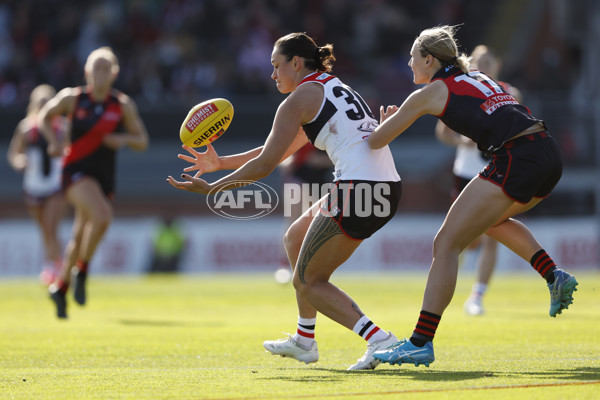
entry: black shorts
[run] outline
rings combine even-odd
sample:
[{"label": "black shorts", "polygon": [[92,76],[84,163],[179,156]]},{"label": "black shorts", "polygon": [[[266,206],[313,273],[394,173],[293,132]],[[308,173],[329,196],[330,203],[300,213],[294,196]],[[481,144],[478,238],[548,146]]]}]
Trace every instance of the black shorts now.
[{"label": "black shorts", "polygon": [[322,215],[333,218],[338,224],[343,233],[351,238],[361,240],[369,237],[383,226],[395,215],[401,195],[402,189],[402,182],[383,182],[351,180],[347,181],[337,181],[329,192],[325,201],[321,207]]},{"label": "black shorts", "polygon": [[107,198],[111,199],[114,197],[115,181],[112,176],[106,176],[106,174],[102,174],[85,171],[80,170],[67,166],[63,168],[62,179],[62,189],[65,193],[71,185],[84,177],[90,177],[97,181],[100,186],[102,191]]},{"label": "black shorts", "polygon": [[483,179],[487,180],[501,187],[507,196],[520,203],[526,204],[534,197],[543,198],[548,196],[561,178],[562,172],[562,160],[559,149],[553,138],[551,138],[547,132],[543,131],[522,136],[508,141],[498,150],[493,155],[492,162],[478,175]]}]

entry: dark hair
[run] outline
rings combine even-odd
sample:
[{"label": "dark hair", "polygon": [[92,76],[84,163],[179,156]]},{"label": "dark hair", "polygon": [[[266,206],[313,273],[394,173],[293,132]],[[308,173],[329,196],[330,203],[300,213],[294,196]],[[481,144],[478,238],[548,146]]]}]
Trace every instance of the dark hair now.
[{"label": "dark hair", "polygon": [[322,72],[331,72],[334,63],[336,59],[334,55],[332,43],[321,47],[317,46],[313,39],[305,33],[291,33],[278,39],[275,43],[274,47],[278,49],[278,52],[286,57],[287,61],[291,60],[295,55],[305,59],[305,64],[308,69],[313,69]]}]

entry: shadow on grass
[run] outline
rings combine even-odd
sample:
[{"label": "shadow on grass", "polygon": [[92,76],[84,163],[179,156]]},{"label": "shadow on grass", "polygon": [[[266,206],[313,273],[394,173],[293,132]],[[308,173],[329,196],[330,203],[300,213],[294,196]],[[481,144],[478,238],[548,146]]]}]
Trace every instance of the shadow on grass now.
[{"label": "shadow on grass", "polygon": [[[468,371],[420,370],[404,368],[392,369],[380,369],[365,371],[351,371],[329,368],[312,368],[315,373],[303,376],[291,377],[287,374],[262,378],[266,380],[279,380],[293,382],[337,382],[344,381],[348,377],[353,377],[357,375],[364,375],[387,376],[395,378],[401,377],[424,382],[457,381],[477,380],[487,378],[517,379],[521,378],[534,379],[540,381],[546,380],[559,381],[600,381],[600,367],[582,367],[570,369],[559,369],[536,372],[518,371]],[[327,373],[321,375],[317,372]]]},{"label": "shadow on grass", "polygon": [[[422,371],[403,369],[393,370],[385,369],[362,371],[349,371],[340,369],[326,368],[312,368],[303,370],[304,376],[291,377],[287,374],[262,378],[265,380],[283,380],[291,382],[339,382],[343,381],[347,378],[354,377],[358,375],[365,375],[388,376],[396,378],[400,375],[403,377],[411,377],[412,379],[426,381],[452,381],[469,380],[497,376],[493,373],[484,371],[442,371],[430,370]],[[322,372],[327,374],[318,374],[318,372]],[[309,371],[314,373],[305,374]]]},{"label": "shadow on grass", "polygon": [[451,381],[470,380],[499,377],[500,378],[519,378],[526,377],[538,380],[558,380],[565,381],[569,380],[578,381],[600,381],[600,367],[578,367],[571,369],[565,369],[565,368],[535,372],[521,371],[451,371],[420,369],[408,369],[409,365],[405,368],[391,369],[379,369],[368,371],[349,371],[333,369],[319,368],[314,369],[321,370],[337,374],[349,374],[353,375],[360,374],[371,374],[379,376],[408,377],[416,380],[425,381]]},{"label": "shadow on grass", "polygon": [[[272,381],[279,381],[292,382],[313,384],[318,383],[324,383],[343,382],[347,379],[340,375],[339,374],[337,378],[335,374],[327,374],[317,375],[309,374],[311,375],[299,376],[292,376],[288,375],[274,376],[262,378],[259,378],[259,380]],[[342,372],[340,371],[331,369],[333,370],[322,369],[322,371],[333,372]],[[317,371],[318,369],[314,368],[311,370]]]},{"label": "shadow on grass", "polygon": [[595,380],[600,380],[600,367],[579,367],[571,369],[560,369],[536,372],[525,372],[515,373],[515,375],[526,376],[538,379],[544,379],[577,380],[577,381],[586,380],[592,381]]},{"label": "shadow on grass", "polygon": [[472,380],[499,376],[499,374],[491,371],[450,371],[423,369],[418,370],[413,368],[413,369],[404,368],[392,369],[378,369],[370,371],[343,371],[344,373],[353,375],[360,374],[371,374],[379,376],[388,376],[397,378],[400,375],[406,378],[410,377],[415,380],[425,381],[455,381]]},{"label": "shadow on grass", "polygon": [[189,323],[183,322],[174,321],[156,320],[134,319],[121,319],[117,321],[122,325],[135,326],[155,326],[159,327],[164,326],[181,326],[190,325]]}]

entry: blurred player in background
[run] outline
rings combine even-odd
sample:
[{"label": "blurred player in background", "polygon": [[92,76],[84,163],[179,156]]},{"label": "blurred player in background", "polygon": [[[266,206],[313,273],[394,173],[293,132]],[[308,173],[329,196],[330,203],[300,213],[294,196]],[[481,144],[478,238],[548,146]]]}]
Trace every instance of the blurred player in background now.
[{"label": "blurred player in background", "polygon": [[394,364],[428,365],[435,360],[432,342],[442,315],[453,296],[457,278],[459,253],[484,232],[500,242],[530,263],[546,282],[550,293],[550,316],[554,317],[570,306],[577,282],[573,276],[559,268],[533,236],[526,226],[512,217],[530,209],[548,196],[561,177],[562,161],[558,146],[548,133],[544,122],[532,116],[528,108],[520,104],[496,82],[486,75],[478,71],[469,72],[469,58],[458,52],[458,46],[454,38],[455,27],[442,26],[425,30],[414,40],[409,63],[414,75],[414,83],[425,85],[411,94],[400,107],[389,106],[380,110],[382,123],[369,137],[369,146],[374,149],[384,147],[424,114],[433,114],[451,129],[475,141],[479,149],[493,155],[489,165],[465,187],[452,205],[433,242],[433,260],[430,268],[420,315],[411,337],[374,354],[377,359]]},{"label": "blurred player in background", "polygon": [[[309,142],[327,153],[335,166],[334,184],[330,192],[293,222],[284,237],[284,243],[290,264],[294,270],[293,279],[299,314],[296,335],[284,339],[263,342],[264,347],[273,354],[292,358],[308,364],[317,361],[319,357],[315,336],[316,317],[318,311],[367,340],[367,351],[349,370],[374,369],[379,363],[372,355],[375,350],[384,348],[397,341],[393,333],[383,331],[366,316],[349,296],[329,281],[331,275],[343,262],[347,260],[361,243],[386,224],[395,214],[401,193],[401,183],[389,147],[371,151],[366,141],[377,122],[367,105],[356,92],[329,73],[335,60],[332,44],[318,47],[310,37],[303,33],[293,33],[277,39],[272,54],[273,72],[271,76],[280,92],[289,95],[278,107],[271,132],[263,146],[247,152],[219,158],[210,144],[204,154],[184,146],[193,156],[180,155],[179,157],[194,164],[183,171],[198,171],[194,177],[182,174],[183,181],[177,181],[169,175],[167,181],[178,189],[207,194],[213,189],[224,190],[232,188],[232,181],[255,181],[266,177],[284,160]],[[213,183],[209,183],[199,177],[202,173],[235,168],[232,173]],[[367,207],[370,203],[370,212],[362,216],[355,210],[356,201]],[[378,200],[373,192],[379,187],[386,188]],[[364,188],[365,198],[356,198],[360,185]],[[376,207],[382,207],[382,213],[374,212]]]},{"label": "blurred player in background", "polygon": [[[38,113],[43,105],[57,93],[51,85],[43,84],[36,87],[31,93],[25,118],[18,123],[9,146],[8,155],[9,164],[18,172],[23,172],[23,190],[25,203],[30,214],[37,224],[40,230],[43,242],[44,252],[44,259],[40,279],[43,284],[48,285],[54,280],[62,262],[62,247],[58,233],[58,226],[66,210],[66,204],[61,189],[62,158],[60,156],[50,157],[47,150],[48,144],[39,129]],[[58,141],[63,141],[66,137],[67,122],[63,117],[55,117],[49,124]]]},{"label": "blurred player in background", "polygon": [[[307,185],[311,187],[311,191],[307,199],[303,199],[293,202],[288,199],[290,206],[290,215],[284,215],[285,221],[285,229],[287,230],[291,224],[301,216],[314,203],[309,200],[315,197],[320,197],[318,192],[324,184],[331,182],[333,171],[333,164],[325,152],[316,148],[313,144],[308,143],[285,160],[279,165],[284,185],[286,184]],[[286,256],[277,272],[276,270],[275,277],[276,281],[280,283],[286,283],[290,281],[292,276],[289,262]],[[317,193],[313,196],[312,188],[317,189]]]},{"label": "blurred player in background", "polygon": [[[454,181],[454,186],[451,193],[452,202],[456,199],[465,186],[486,167],[489,161],[479,149],[474,141],[451,130],[439,119],[435,129],[436,136],[441,142],[456,147],[456,154],[453,167]],[[476,281],[473,285],[470,295],[464,305],[465,312],[470,315],[480,315],[484,314],[483,299],[496,264],[498,242],[484,234],[472,242],[466,249],[470,250],[479,248],[480,250],[476,263]],[[477,45],[471,54],[471,67],[482,72],[500,84],[506,92],[512,95],[517,102],[521,102],[521,96],[517,89],[505,83],[497,80],[501,67],[501,60],[486,45]]]},{"label": "blurred player in background", "polygon": [[149,141],[146,129],[131,98],[112,88],[120,70],[117,58],[110,47],[101,47],[91,52],[87,59],[84,70],[87,85],[63,89],[42,108],[40,115],[42,129],[49,143],[49,154],[61,154],[64,149],[54,137],[49,123],[54,117],[64,115],[71,119],[70,143],[64,151],[62,185],[67,201],[76,209],[72,236],[66,248],[62,269],[56,281],[50,287],[51,297],[55,304],[58,318],[66,318],[66,293],[73,273],[74,279],[74,299],[82,306],[86,301],[85,287],[89,264],[99,243],[111,222],[113,213],[111,201],[114,194],[115,186],[116,151],[126,146],[137,151],[146,150]]}]

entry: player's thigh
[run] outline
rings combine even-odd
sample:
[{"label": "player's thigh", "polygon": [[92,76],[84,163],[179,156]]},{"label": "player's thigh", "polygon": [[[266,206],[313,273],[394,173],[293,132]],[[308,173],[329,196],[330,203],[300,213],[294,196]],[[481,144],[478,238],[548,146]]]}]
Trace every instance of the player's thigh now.
[{"label": "player's thigh", "polygon": [[300,251],[300,247],[315,216],[320,213],[319,208],[323,198],[322,198],[301,214],[288,228],[284,236],[284,242],[288,252],[294,249],[296,253]]},{"label": "player's thigh", "polygon": [[92,178],[86,177],[73,184],[68,188],[66,193],[68,201],[78,210],[82,212],[86,218],[93,220],[102,219],[106,220],[112,218],[112,207],[109,200],[104,194],[98,182]]},{"label": "player's thigh", "polygon": [[464,189],[452,205],[441,228],[436,236],[435,245],[442,246],[458,247],[462,250],[480,235],[497,222],[515,202],[505,195],[500,187],[488,181],[476,177]]},{"label": "player's thigh", "polygon": [[294,273],[294,285],[326,281],[337,268],[346,261],[362,242],[362,240],[350,238],[343,233],[336,221],[330,217],[318,214],[313,220],[307,232],[302,245]]},{"label": "player's thigh", "polygon": [[527,211],[534,207],[541,202],[544,198],[535,198],[535,197],[527,203],[523,204],[523,203],[514,202],[502,215],[495,223],[494,226],[495,226],[510,218]]}]

